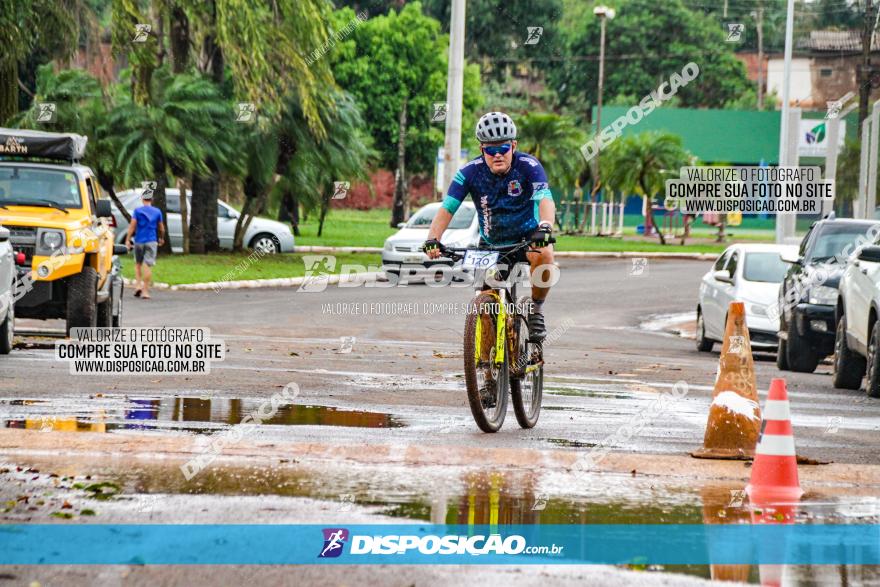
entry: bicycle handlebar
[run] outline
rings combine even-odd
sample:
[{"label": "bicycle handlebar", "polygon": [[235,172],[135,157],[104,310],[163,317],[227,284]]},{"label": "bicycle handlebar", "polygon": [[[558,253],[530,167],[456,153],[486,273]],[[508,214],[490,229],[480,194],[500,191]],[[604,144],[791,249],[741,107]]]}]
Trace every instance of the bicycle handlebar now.
[{"label": "bicycle handlebar", "polygon": [[[525,239],[517,243],[506,245],[484,245],[476,247],[466,247],[462,248],[446,247],[441,242],[439,249],[442,255],[455,261],[463,259],[464,255],[463,253],[470,249],[490,251],[511,252],[524,248],[529,247],[534,243]],[[557,240],[552,236],[547,240],[548,244],[553,244]],[[536,252],[539,249],[529,249]]]}]

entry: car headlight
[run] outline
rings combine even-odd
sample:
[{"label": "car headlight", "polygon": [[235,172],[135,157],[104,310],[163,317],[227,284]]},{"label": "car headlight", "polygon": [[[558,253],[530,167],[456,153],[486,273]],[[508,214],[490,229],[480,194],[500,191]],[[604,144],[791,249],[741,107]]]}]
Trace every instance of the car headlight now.
[{"label": "car headlight", "polygon": [[386,240],[384,244],[384,250],[387,251],[391,251],[393,250],[393,246],[391,241],[387,240]]},{"label": "car headlight", "polygon": [[747,305],[748,314],[749,313],[755,316],[767,316],[767,309],[765,305],[755,303],[751,303]]},{"label": "car headlight", "polygon": [[39,255],[50,255],[57,250],[64,246],[65,242],[65,232],[58,230],[40,229],[38,234],[37,245],[35,253]]},{"label": "car headlight", "polygon": [[838,290],[835,288],[827,286],[817,286],[810,289],[809,304],[826,305],[836,305],[838,297]]}]

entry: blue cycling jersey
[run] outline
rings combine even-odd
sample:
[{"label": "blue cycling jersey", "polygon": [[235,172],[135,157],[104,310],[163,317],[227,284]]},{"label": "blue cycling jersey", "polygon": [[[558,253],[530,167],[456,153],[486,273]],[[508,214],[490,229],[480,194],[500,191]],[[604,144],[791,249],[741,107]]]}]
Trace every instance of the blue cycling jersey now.
[{"label": "blue cycling jersey", "polygon": [[443,201],[443,207],[454,215],[466,195],[471,195],[479,216],[480,234],[485,241],[494,245],[503,245],[517,243],[536,229],[539,221],[538,205],[541,199],[552,198],[546,173],[536,157],[515,151],[510,169],[503,175],[494,175],[481,156],[470,161],[457,172]]}]

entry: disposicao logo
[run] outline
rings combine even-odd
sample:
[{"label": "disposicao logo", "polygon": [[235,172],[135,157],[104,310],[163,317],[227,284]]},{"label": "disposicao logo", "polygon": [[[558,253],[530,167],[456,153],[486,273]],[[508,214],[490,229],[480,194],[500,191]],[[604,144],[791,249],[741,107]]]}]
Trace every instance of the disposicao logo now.
[{"label": "disposicao logo", "polygon": [[349,535],[349,530],[342,528],[326,528],[322,530],[324,537],[323,547],[317,558],[334,558],[338,557],[342,554],[344,545],[348,541]]}]

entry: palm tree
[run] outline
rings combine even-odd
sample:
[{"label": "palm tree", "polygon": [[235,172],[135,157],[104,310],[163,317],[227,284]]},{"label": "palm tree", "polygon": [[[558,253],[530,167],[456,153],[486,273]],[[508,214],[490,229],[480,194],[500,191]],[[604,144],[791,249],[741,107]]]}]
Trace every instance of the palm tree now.
[{"label": "palm tree", "polygon": [[549,113],[531,113],[518,118],[519,149],[533,155],[540,160],[552,185],[564,190],[575,187],[579,179],[586,169],[587,164],[579,152],[581,147],[586,141],[586,133],[579,129],[570,117]]},{"label": "palm tree", "polygon": [[[99,81],[85,71],[76,69],[60,71],[56,74],[52,65],[47,64],[38,68],[35,101],[55,103],[55,119],[51,127],[60,131],[77,133],[89,137],[89,142],[83,162],[94,170],[101,188],[108,193],[126,219],[130,220],[130,215],[115,194],[115,182],[118,178],[115,149],[107,128],[108,113],[112,103],[111,96],[104,91]],[[10,123],[17,127],[46,130],[46,125],[37,122],[34,116],[35,110],[20,112]]]},{"label": "palm tree", "polygon": [[[367,179],[367,163],[374,155],[367,136],[362,132],[363,125],[360,113],[350,95],[338,91],[328,96],[327,103],[319,109],[323,127],[328,131],[323,138],[317,137],[308,126],[298,96],[292,96],[279,125],[266,132],[256,129],[248,139],[247,173],[244,182],[245,203],[236,228],[235,249],[244,247],[242,238],[252,217],[265,211],[269,201],[278,201],[291,194],[296,195],[295,200],[307,210],[320,210],[319,237],[329,206],[335,181],[354,181]],[[288,160],[284,153],[292,154]],[[278,173],[279,168],[284,170],[283,174]]]},{"label": "palm tree", "polygon": [[[175,0],[171,31],[171,42],[177,68],[185,60],[181,54],[181,39],[200,39],[198,69],[214,83],[223,96],[231,101],[254,103],[262,126],[243,130],[251,138],[262,137],[262,142],[253,143],[257,149],[266,149],[268,140],[277,142],[272,148],[278,150],[276,173],[284,175],[286,165],[293,156],[287,143],[277,141],[270,128],[279,122],[290,95],[296,95],[301,103],[305,125],[320,138],[326,132],[318,112],[326,93],[336,88],[327,58],[308,64],[305,57],[329,39],[328,24],[331,4],[323,0],[281,0],[269,3],[246,0]],[[220,173],[229,170],[209,156],[206,162],[206,171],[192,174],[194,226],[198,226],[205,232],[193,239],[196,252],[220,248],[216,232],[216,212]],[[248,189],[258,189],[254,184]]]},{"label": "palm tree", "polygon": [[[654,226],[652,206],[654,197],[664,190],[665,180],[676,175],[680,167],[690,164],[691,156],[683,147],[681,136],[655,130],[620,138],[603,153],[603,172],[607,184],[626,193],[637,193],[647,198],[646,213],[646,224]],[[667,244],[662,230],[656,230],[661,244]]]},{"label": "palm tree", "polygon": [[336,105],[332,117],[327,121],[328,134],[324,140],[313,140],[298,151],[299,158],[295,158],[292,168],[297,174],[301,171],[303,176],[296,181],[306,181],[303,185],[314,186],[320,201],[319,225],[317,235],[321,236],[324,223],[334,191],[334,182],[343,180],[349,182],[368,179],[368,161],[374,158],[376,154],[370,146],[370,136],[364,132],[361,115],[350,95],[339,93],[334,98]]},{"label": "palm tree", "polygon": [[193,173],[208,173],[205,161],[208,157],[222,161],[228,166],[234,165],[233,150],[235,142],[235,132],[233,125],[232,106],[222,99],[213,83],[197,74],[182,74],[171,76],[166,67],[156,71],[151,80],[151,100],[144,104],[136,103],[133,99],[123,96],[120,105],[110,113],[109,130],[115,142],[117,166],[122,180],[130,184],[145,180],[155,180],[157,184],[154,203],[166,215],[165,190],[168,184],[168,171],[178,178]]}]

